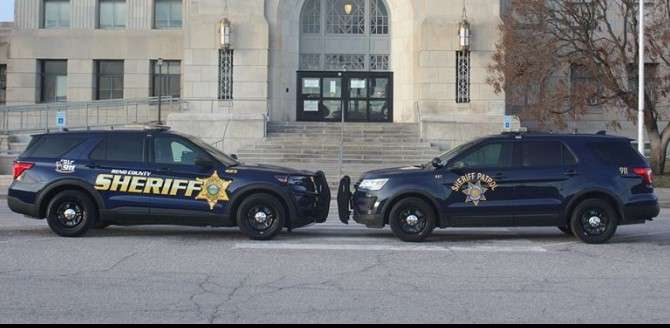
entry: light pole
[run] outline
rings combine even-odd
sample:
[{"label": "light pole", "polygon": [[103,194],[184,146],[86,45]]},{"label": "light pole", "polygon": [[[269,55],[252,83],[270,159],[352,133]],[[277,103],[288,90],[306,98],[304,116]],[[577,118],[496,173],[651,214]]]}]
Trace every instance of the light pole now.
[{"label": "light pole", "polygon": [[645,74],[645,56],[644,25],[644,0],[639,0],[639,61],[638,84],[638,150],[643,155],[645,154],[644,127],[645,94],[645,80],[644,82]]},{"label": "light pole", "polygon": [[158,70],[158,120],[158,124],[161,125],[162,123],[162,104],[163,88],[163,84],[162,67],[164,63],[164,61],[161,57],[157,60]]}]

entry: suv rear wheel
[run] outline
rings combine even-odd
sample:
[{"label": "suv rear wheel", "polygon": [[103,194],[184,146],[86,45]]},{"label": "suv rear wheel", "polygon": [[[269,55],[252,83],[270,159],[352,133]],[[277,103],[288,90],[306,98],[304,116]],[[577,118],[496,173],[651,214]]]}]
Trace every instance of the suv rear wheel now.
[{"label": "suv rear wheel", "polygon": [[407,198],[401,200],[396,204],[392,208],[389,215],[389,223],[394,234],[403,241],[410,242],[418,242],[422,241],[429,236],[435,228],[436,216],[431,206],[424,200],[417,198]]},{"label": "suv rear wheel", "polygon": [[47,221],[52,231],[61,236],[66,237],[78,237],[83,235],[94,226],[98,218],[98,213],[91,199],[85,194],[79,191],[70,190],[58,193],[49,203],[47,210]]},{"label": "suv rear wheel", "polygon": [[241,231],[254,240],[268,240],[273,238],[280,233],[285,225],[286,220],[284,208],[279,200],[274,196],[267,194],[253,194],[245,199],[239,207],[237,214],[237,223]]},{"label": "suv rear wheel", "polygon": [[579,204],[573,212],[570,224],[570,227],[576,237],[585,243],[594,244],[600,244],[608,242],[614,235],[617,229],[619,219],[615,210],[607,201],[600,199],[587,199]]}]

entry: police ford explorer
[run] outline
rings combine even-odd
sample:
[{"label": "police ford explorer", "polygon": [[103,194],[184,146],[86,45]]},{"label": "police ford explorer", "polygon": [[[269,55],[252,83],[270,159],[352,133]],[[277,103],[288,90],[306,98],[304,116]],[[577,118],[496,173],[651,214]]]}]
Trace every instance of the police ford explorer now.
[{"label": "police ford explorer", "polygon": [[166,127],[152,127],[142,130],[121,131],[67,132],[36,135],[14,165],[14,180],[8,192],[8,204],[13,211],[35,218],[45,218],[53,231],[62,236],[71,237],[83,235],[91,228],[103,228],[109,225],[131,225],[170,224],[192,226],[238,227],[252,239],[271,239],[285,227],[292,229],[316,222],[324,222],[329,213],[330,193],[324,174],[261,165],[255,166],[245,165],[196,138],[171,132]]},{"label": "police ford explorer", "polygon": [[380,228],[389,224],[396,236],[405,241],[421,241],[430,235],[434,228],[467,227],[553,226],[588,243],[605,243],[612,237],[619,225],[638,224],[655,218],[659,213],[659,205],[652,186],[652,172],[646,160],[632,147],[629,139],[598,134],[594,135],[544,135],[511,133],[476,140],[453,149],[425,165],[367,172],[356,185],[352,196],[349,177],[342,178],[338,195],[338,204],[341,220],[347,224],[353,208],[353,220],[369,227]]}]

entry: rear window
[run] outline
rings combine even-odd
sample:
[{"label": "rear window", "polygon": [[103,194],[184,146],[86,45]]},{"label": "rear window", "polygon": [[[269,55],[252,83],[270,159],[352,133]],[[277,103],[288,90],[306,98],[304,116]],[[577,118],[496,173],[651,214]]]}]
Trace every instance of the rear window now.
[{"label": "rear window", "polygon": [[573,154],[567,148],[562,142],[556,141],[526,141],[522,143],[521,155],[523,167],[544,167],[567,166],[575,165],[577,161]]},{"label": "rear window", "polygon": [[90,155],[90,159],[96,161],[132,162],[144,162],[144,135],[117,135],[105,137],[94,149]]},{"label": "rear window", "polygon": [[23,156],[27,157],[42,158],[61,158],[87,139],[83,136],[77,135],[45,135],[43,136],[37,137],[37,140],[33,139],[25,152]]},{"label": "rear window", "polygon": [[607,141],[605,142],[598,142],[589,144],[589,147],[601,161],[607,164],[624,167],[629,166],[642,166],[646,165],[646,161],[644,159],[632,145],[630,142],[624,141]]}]

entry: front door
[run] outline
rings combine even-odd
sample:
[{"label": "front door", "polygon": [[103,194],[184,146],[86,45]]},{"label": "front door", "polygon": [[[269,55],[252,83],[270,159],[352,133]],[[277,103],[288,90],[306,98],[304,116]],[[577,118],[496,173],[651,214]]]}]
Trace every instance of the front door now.
[{"label": "front door", "polygon": [[445,204],[448,209],[448,217],[452,226],[461,227],[494,226],[515,226],[515,207],[518,200],[516,189],[520,172],[515,162],[515,146],[512,140],[486,143],[480,145],[462,155],[451,160],[448,167],[440,169],[438,176],[447,189],[452,190]]},{"label": "front door", "polygon": [[340,122],[344,113],[344,120],[352,122],[393,122],[393,82],[392,73],[388,72],[298,72],[298,94],[297,115],[298,121],[323,121]]}]

